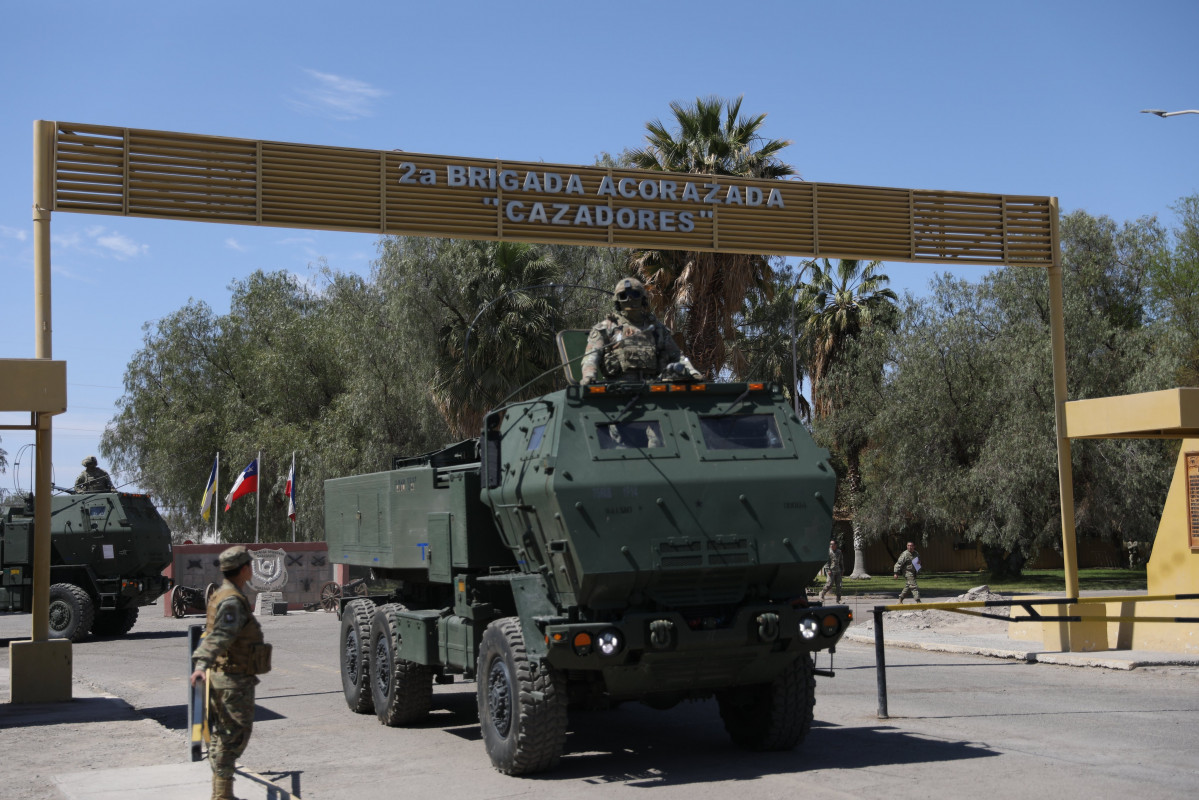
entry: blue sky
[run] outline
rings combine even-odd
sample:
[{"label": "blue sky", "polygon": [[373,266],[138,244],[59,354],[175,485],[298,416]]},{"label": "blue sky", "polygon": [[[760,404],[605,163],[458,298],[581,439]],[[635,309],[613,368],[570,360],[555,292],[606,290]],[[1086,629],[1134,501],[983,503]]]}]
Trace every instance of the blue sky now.
[{"label": "blue sky", "polygon": [[[31,220],[31,123],[42,119],[281,141],[588,165],[598,154],[640,144],[646,121],[668,115],[668,102],[704,95],[745,96],[744,111],[768,113],[765,134],[795,142],[783,155],[807,181],[1057,196],[1064,211],[1081,209],[1123,220],[1153,214],[1169,224],[1176,199],[1199,191],[1199,114],[1160,119],[1139,110],[1199,108],[1199,4],[1193,0],[990,2],[637,2],[312,2],[92,2],[0,5],[0,282],[6,297],[0,357],[34,356]],[[227,312],[229,283],[257,269],[284,269],[309,278],[319,258],[338,270],[366,271],[375,251],[375,236],[150,220],[62,212],[52,219],[54,358],[67,360],[69,412],[55,419],[55,480],[69,484],[112,416],[125,366],[142,341],[144,326],[195,298]],[[924,291],[933,268],[896,263],[887,269],[897,290]],[[19,461],[19,483],[28,490],[32,455],[20,450],[33,436],[4,430],[0,445]],[[208,466],[198,467],[198,499]],[[15,486],[12,466],[0,485]]]}]

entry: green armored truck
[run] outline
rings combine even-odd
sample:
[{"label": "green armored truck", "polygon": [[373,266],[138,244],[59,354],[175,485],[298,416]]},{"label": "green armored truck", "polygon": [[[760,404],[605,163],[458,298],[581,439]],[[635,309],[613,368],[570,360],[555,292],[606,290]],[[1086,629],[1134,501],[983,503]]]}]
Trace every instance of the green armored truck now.
[{"label": "green armored truck", "polygon": [[325,483],[325,518],[331,560],[371,568],[375,577],[392,579],[401,587],[390,597],[344,599],[339,646],[344,695],[350,708],[393,726],[416,724],[429,712],[434,682],[475,679],[482,736],[493,765],[506,774],[547,771],[557,763],[565,742],[568,706],[601,706],[634,699],[663,710],[685,699],[714,697],[732,740],[754,750],[790,750],[804,738],[812,722],[815,684],[817,651],[833,649],[852,619],[848,607],[813,605],[804,591],[826,559],[835,487],[834,471],[777,388],[763,383],[652,382],[577,385],[489,413],[482,436],[425,456],[397,460],[390,471],[330,480]]},{"label": "green armored truck", "polygon": [[[170,588],[170,580],[160,573],[171,561],[171,531],[147,495],[119,492],[57,495],[51,498],[51,553],[49,611],[49,636],[79,641],[90,633],[101,636],[125,635],[135,625],[141,606],[151,605]],[[0,611],[31,611],[34,514],[32,495],[26,497],[25,503],[0,509]]]}]

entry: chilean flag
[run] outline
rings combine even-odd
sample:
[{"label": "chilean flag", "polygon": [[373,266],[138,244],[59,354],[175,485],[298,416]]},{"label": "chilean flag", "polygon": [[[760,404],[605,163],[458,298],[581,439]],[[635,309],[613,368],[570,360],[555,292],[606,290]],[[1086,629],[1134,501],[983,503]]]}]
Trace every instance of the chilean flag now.
[{"label": "chilean flag", "polygon": [[257,491],[258,477],[258,462],[255,458],[238,476],[225,500],[226,504],[226,511],[230,510],[232,502],[243,496]]},{"label": "chilean flag", "polygon": [[293,452],[293,457],[285,489],[285,495],[288,499],[288,518],[294,521],[296,517],[295,496],[294,492],[295,480],[295,458]]}]

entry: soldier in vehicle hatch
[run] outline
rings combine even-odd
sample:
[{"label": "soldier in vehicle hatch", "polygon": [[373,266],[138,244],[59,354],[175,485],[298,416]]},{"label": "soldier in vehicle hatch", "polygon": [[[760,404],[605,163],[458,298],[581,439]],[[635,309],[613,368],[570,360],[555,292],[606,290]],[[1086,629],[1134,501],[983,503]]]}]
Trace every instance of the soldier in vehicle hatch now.
[{"label": "soldier in vehicle hatch", "polygon": [[113,492],[113,486],[108,473],[97,466],[98,462],[94,454],[82,459],[82,466],[85,468],[77,478],[74,487],[77,493],[90,493]]},{"label": "soldier in vehicle hatch", "polygon": [[590,329],[582,368],[581,384],[585,385],[599,381],[698,380],[703,377],[683,354],[673,340],[671,332],[654,317],[649,308],[648,295],[643,284],[635,278],[622,278],[616,285],[613,295],[615,310]]}]

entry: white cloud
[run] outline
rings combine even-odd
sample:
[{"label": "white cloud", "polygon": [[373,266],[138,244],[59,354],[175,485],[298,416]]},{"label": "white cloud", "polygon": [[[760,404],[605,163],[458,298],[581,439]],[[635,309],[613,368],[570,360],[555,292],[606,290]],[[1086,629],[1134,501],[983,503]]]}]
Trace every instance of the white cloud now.
[{"label": "white cloud", "polygon": [[93,225],[85,228],[82,236],[77,230],[64,234],[52,234],[52,244],[60,249],[75,250],[92,255],[110,256],[119,260],[124,260],[146,254],[149,249],[148,245],[138,243],[124,235],[100,225]]},{"label": "white cloud", "polygon": [[148,251],[148,245],[138,244],[124,235],[113,232],[105,235],[98,235],[95,240],[99,246],[112,252],[115,257],[122,260],[144,254]]},{"label": "white cloud", "polygon": [[280,245],[305,244],[315,244],[315,238],[311,237],[289,237],[278,240],[276,243]]},{"label": "white cloud", "polygon": [[79,246],[81,242],[81,237],[77,232],[73,232],[66,235],[56,234],[51,235],[52,246],[57,246],[63,248],[75,248]]},{"label": "white cloud", "polygon": [[25,230],[12,228],[6,226],[0,225],[0,236],[7,238],[13,238],[20,242],[26,241],[27,237],[27,233]]},{"label": "white cloud", "polygon": [[287,100],[293,107],[302,112],[315,114],[338,120],[352,120],[373,115],[372,102],[386,96],[386,92],[362,81],[309,69],[304,69],[312,80],[311,85],[298,90],[300,97]]},{"label": "white cloud", "polygon": [[225,241],[225,246],[238,252],[248,252],[247,248],[241,244],[234,238],[227,238]]}]

